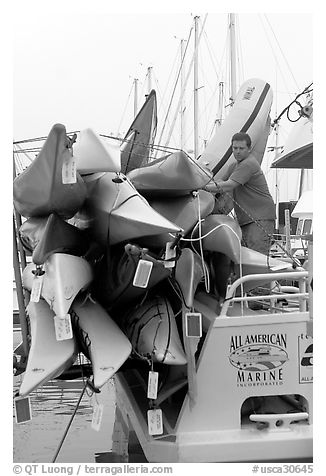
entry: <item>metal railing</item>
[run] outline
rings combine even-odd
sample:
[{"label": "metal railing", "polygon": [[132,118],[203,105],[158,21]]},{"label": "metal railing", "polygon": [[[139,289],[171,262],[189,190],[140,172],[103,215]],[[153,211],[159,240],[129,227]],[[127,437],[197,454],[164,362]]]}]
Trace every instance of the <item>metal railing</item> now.
[{"label": "metal railing", "polygon": [[[227,317],[227,312],[231,303],[238,302],[244,302],[262,300],[267,300],[272,301],[278,299],[290,299],[295,295],[296,299],[298,299],[299,311],[303,312],[307,311],[307,302],[309,299],[309,292],[307,292],[307,280],[309,276],[308,271],[302,270],[303,271],[298,271],[278,273],[257,274],[247,275],[239,278],[230,285],[227,291],[226,296],[221,311],[220,316]],[[237,288],[241,287],[241,285],[250,281],[259,281],[263,280],[267,282],[271,281],[283,279],[295,280],[299,282],[299,292],[294,294],[292,293],[284,293],[260,295],[254,295],[252,296],[244,295],[237,297],[235,295]]]}]

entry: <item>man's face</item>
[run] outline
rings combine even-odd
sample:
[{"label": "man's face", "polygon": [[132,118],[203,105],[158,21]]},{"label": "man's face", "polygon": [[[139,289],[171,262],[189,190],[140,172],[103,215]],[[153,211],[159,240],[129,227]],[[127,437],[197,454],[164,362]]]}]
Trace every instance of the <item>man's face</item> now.
[{"label": "man's face", "polygon": [[251,149],[247,146],[247,144],[245,140],[241,140],[239,141],[235,140],[232,144],[232,148],[233,154],[237,162],[242,162],[241,161],[249,156],[250,152]]}]

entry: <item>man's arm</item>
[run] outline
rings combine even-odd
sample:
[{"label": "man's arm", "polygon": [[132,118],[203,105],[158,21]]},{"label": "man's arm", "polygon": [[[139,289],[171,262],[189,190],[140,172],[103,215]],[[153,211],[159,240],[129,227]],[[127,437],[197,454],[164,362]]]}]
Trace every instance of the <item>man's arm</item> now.
[{"label": "man's arm", "polygon": [[240,185],[239,184],[239,183],[231,179],[227,179],[229,180],[223,181],[223,180],[215,182],[217,183],[218,192],[220,190],[224,192],[229,192],[233,190]]},{"label": "man's arm", "polygon": [[221,180],[217,180],[206,185],[205,190],[209,191],[213,193],[229,192],[234,190],[238,185],[239,187],[239,183],[231,179],[229,179],[225,181]]}]

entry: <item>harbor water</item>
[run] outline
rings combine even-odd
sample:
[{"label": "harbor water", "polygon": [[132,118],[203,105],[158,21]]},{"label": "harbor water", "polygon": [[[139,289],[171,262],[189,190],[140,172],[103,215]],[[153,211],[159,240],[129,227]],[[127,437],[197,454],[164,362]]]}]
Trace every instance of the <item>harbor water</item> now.
[{"label": "harbor water", "polygon": [[[52,462],[84,386],[83,379],[66,381],[56,380],[48,382],[30,395],[30,400],[32,412],[32,420],[24,423],[17,424],[15,418],[15,411],[13,405],[13,463],[26,462],[31,463]],[[64,463],[110,461],[115,415],[115,389],[113,380],[110,380],[101,390],[100,394],[93,394],[87,389],[83,396],[75,416],[59,453],[56,462]],[[93,412],[93,408],[96,403],[103,404],[103,416],[98,432],[91,427]],[[15,394],[19,388],[23,375],[13,377],[13,390]],[[20,343],[21,339],[20,331],[14,331],[14,348]]]}]

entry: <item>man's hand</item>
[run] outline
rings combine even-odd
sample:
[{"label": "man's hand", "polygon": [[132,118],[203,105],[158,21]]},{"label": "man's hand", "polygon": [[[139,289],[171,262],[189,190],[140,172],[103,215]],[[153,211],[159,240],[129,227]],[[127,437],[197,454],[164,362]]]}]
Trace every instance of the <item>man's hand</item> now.
[{"label": "man's hand", "polygon": [[220,180],[217,181],[212,181],[207,184],[204,188],[204,190],[208,191],[215,194],[218,193],[218,194],[223,193],[223,191],[221,187],[220,187],[218,182],[224,182]]}]

